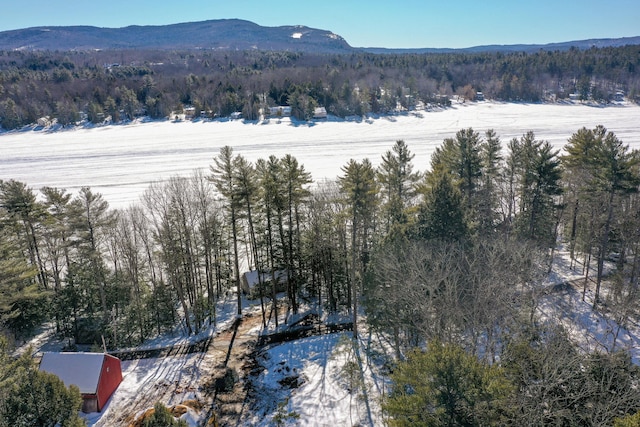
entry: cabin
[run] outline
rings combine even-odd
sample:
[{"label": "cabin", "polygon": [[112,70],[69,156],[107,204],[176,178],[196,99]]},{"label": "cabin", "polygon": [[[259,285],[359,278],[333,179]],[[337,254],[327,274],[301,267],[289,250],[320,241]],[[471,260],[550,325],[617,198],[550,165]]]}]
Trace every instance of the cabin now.
[{"label": "cabin", "polygon": [[270,107],[269,110],[269,115],[272,117],[290,117],[292,113],[292,108],[289,106],[277,106],[275,107]]},{"label": "cabin", "polygon": [[106,353],[68,352],[48,352],[43,354],[39,369],[58,376],[66,386],[75,385],[79,388],[83,401],[82,408],[83,413],[101,412],[111,396],[122,381],[121,361],[117,358]]},{"label": "cabin", "polygon": [[188,107],[184,107],[183,112],[184,110],[185,118],[186,120],[190,120],[194,119],[196,114],[195,115],[196,111],[195,107],[190,106]]},{"label": "cabin", "polygon": [[262,271],[259,276],[257,270],[250,270],[242,274],[241,281],[241,291],[251,299],[259,298],[259,284],[263,283],[263,295],[268,296],[272,294],[272,287],[271,285],[273,276],[275,276],[276,282],[276,292],[282,292],[286,290],[288,275],[286,270],[275,270],[274,274],[272,275],[271,271]]},{"label": "cabin", "polygon": [[483,92],[478,91],[477,93],[476,91],[475,100],[478,101],[484,101],[485,99]]},{"label": "cabin", "polygon": [[51,126],[52,122],[51,119],[47,116],[36,119],[38,120],[37,121],[37,125],[40,127],[46,127]]},{"label": "cabin", "polygon": [[313,119],[319,120],[318,119],[322,120],[323,119],[327,119],[327,112],[325,108],[326,107],[316,107],[314,110]]}]

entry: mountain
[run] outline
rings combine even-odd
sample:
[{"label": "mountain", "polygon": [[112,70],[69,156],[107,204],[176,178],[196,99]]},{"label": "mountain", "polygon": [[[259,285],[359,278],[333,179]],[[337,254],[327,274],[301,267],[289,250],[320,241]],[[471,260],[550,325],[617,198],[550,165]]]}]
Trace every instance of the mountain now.
[{"label": "mountain", "polygon": [[640,44],[640,37],[633,37],[609,39],[596,39],[537,45],[495,45],[481,46],[459,49],[438,49],[434,48],[414,49],[352,48],[342,37],[330,31],[299,26],[264,27],[249,21],[237,19],[223,19],[158,26],[131,26],[120,28],[104,28],[89,26],[64,26],[36,27],[0,32],[0,50],[96,50],[119,49],[205,49],[291,51],[325,53],[348,53],[362,51],[372,53],[387,53],[391,54],[410,53],[489,52],[499,51],[504,52],[522,51],[529,52],[541,50],[567,50],[573,47],[584,49],[592,47],[602,47]]},{"label": "mountain", "polygon": [[613,38],[597,39],[592,39],[564,42],[544,44],[526,44],[504,45],[484,45],[465,48],[451,49],[453,48],[426,48],[404,49],[368,48],[360,48],[370,53],[389,53],[393,54],[402,53],[442,53],[465,52],[473,53],[482,52],[533,52],[541,50],[552,51],[565,51],[573,48],[577,48],[582,50],[594,47],[600,48],[607,47],[618,47],[628,45],[640,45],[640,36],[636,37]]},{"label": "mountain", "polygon": [[120,28],[102,28],[89,26],[39,27],[0,32],[0,50],[62,50],[151,49],[199,49],[305,51],[324,53],[340,53],[353,51],[343,38],[329,31],[299,26],[264,27],[248,21],[236,19],[226,19],[158,26],[131,26]]}]

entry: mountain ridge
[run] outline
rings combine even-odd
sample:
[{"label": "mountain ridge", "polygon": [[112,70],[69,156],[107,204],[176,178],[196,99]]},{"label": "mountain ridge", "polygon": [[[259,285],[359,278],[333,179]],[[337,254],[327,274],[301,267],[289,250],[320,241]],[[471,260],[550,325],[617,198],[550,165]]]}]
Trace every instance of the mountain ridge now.
[{"label": "mountain ridge", "polygon": [[262,26],[250,21],[238,19],[219,19],[163,25],[134,25],[117,28],[86,26],[41,26],[0,32],[0,50],[47,50],[70,51],[133,49],[201,49],[290,51],[324,53],[345,53],[364,52],[380,54],[479,52],[504,52],[550,50],[587,49],[593,47],[612,47],[628,45],[640,45],[640,36],[634,37],[591,39],[543,44],[483,45],[464,48],[404,48],[352,47],[343,37],[330,31],[298,25],[271,27]]},{"label": "mountain ridge", "polygon": [[141,26],[135,25],[118,28],[83,26],[45,26],[0,32],[0,50],[97,50],[120,49],[184,49],[273,50],[314,51],[332,53],[353,51],[350,45],[341,37],[329,31],[300,26],[264,27],[249,21],[234,19],[223,19],[154,26]]}]

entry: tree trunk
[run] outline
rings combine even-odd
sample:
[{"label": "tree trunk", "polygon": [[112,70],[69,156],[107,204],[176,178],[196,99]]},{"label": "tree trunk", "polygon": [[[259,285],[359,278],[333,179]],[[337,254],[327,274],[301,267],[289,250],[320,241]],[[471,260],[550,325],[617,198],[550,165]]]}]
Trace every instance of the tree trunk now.
[{"label": "tree trunk", "polygon": [[598,255],[597,276],[596,290],[594,296],[593,307],[595,308],[599,300],[600,291],[602,278],[604,273],[604,260],[607,254],[610,230],[613,217],[613,211],[614,193],[612,190],[609,194],[607,209],[607,219],[604,225],[604,230],[601,237],[600,244],[600,250]]}]

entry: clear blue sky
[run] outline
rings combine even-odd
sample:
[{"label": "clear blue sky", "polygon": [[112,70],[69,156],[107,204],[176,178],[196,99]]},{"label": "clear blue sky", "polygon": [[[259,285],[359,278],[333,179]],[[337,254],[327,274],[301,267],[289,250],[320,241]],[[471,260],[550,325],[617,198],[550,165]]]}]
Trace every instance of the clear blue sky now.
[{"label": "clear blue sky", "polygon": [[3,5],[0,17],[0,31],[38,26],[89,25],[103,27],[122,27],[130,25],[158,25],[228,18],[245,19],[264,26],[300,25],[329,30],[344,37],[353,47],[383,47],[396,48],[447,47],[456,48],[490,44],[548,43],[595,38],[610,38],[640,36],[640,0],[385,0],[360,1],[356,0],[275,1],[263,0],[189,0],[182,2],[162,0],[113,0],[99,1],[63,0],[55,2],[48,0],[12,0]]}]

